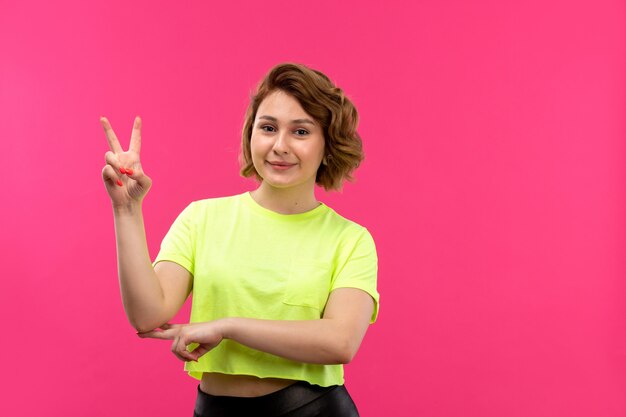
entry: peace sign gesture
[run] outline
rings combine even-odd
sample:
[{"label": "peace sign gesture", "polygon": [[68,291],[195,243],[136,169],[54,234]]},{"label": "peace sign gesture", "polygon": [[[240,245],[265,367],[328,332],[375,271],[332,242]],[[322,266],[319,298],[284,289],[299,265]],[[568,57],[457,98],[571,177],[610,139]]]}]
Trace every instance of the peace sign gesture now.
[{"label": "peace sign gesture", "polygon": [[105,157],[106,164],[101,173],[108,193],[115,208],[127,208],[131,205],[140,204],[152,185],[152,180],[144,174],[140,161],[141,135],[141,119],[137,116],[134,121],[129,148],[127,152],[123,150],[109,122],[105,117],[101,117],[100,121],[103,127],[109,144],[110,150],[106,152]]}]

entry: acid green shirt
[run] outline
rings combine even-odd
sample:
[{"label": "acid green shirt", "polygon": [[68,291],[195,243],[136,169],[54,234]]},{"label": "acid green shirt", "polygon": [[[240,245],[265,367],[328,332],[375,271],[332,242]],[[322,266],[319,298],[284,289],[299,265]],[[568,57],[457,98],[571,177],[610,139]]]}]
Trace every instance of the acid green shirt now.
[{"label": "acid green shirt", "polygon": [[[314,209],[304,213],[288,215],[280,214],[262,207],[247,192],[239,195],[196,201],[187,206],[177,218],[162,242],[160,251],[154,262],[172,261],[187,269],[193,276],[192,305],[190,322],[203,322],[228,317],[242,317],[275,320],[305,320],[320,319],[331,291],[343,287],[359,288],[370,294],[376,304],[370,323],[375,322],[378,312],[379,295],[376,288],[377,274],[377,256],[374,242],[369,232],[363,227],[341,216],[323,203]],[[198,362],[186,362],[185,369],[194,378],[201,379],[203,372],[209,372],[302,380],[321,386],[343,385],[343,365],[322,365],[297,362],[247,347],[233,340],[225,339],[218,346],[201,357]]]}]

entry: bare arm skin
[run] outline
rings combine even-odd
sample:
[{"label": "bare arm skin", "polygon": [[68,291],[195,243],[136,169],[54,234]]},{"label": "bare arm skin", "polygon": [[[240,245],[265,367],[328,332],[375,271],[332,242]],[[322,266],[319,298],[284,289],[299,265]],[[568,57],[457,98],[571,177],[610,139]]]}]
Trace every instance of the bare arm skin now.
[{"label": "bare arm skin", "polygon": [[132,326],[140,332],[152,330],[167,322],[177,313],[191,291],[192,275],[181,266],[171,262],[162,262],[152,267],[147,246],[142,210],[142,201],[152,185],[151,179],[144,173],[139,159],[141,144],[141,118],[135,118],[128,152],[123,150],[108,120],[102,116],[100,120],[111,149],[105,155],[106,164],[102,171],[103,180],[112,203],[115,229],[119,280],[122,300],[126,314]]},{"label": "bare arm skin", "polygon": [[[228,318],[207,322],[178,325],[164,325],[160,327],[164,330],[141,333],[139,337],[173,340],[172,351],[179,359],[186,361],[195,360],[216,346],[225,338],[234,340],[249,347],[295,361],[318,364],[330,364],[349,363],[356,354],[367,330],[374,306],[372,297],[362,290],[353,288],[338,288],[331,293],[322,320],[267,320],[247,318]],[[199,343],[198,347],[190,353],[186,347],[192,343]]]},{"label": "bare arm skin", "polygon": [[249,347],[299,362],[329,364],[349,363],[356,354],[368,328],[374,305],[371,296],[362,290],[351,288],[338,288],[331,293],[322,320],[278,321],[238,318],[227,319],[225,326],[225,338],[232,339]]}]

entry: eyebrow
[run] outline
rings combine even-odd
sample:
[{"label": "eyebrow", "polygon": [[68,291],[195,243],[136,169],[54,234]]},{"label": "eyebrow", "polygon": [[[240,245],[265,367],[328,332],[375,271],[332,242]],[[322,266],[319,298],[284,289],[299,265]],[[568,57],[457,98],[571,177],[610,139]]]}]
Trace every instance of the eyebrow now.
[{"label": "eyebrow", "polygon": [[[303,119],[295,119],[291,121],[291,123],[298,124],[305,124],[307,123],[315,126],[317,124],[316,123],[309,119],[305,118]],[[264,116],[259,116],[259,119],[264,119],[276,122],[278,121],[277,118],[267,115],[262,115]]]}]

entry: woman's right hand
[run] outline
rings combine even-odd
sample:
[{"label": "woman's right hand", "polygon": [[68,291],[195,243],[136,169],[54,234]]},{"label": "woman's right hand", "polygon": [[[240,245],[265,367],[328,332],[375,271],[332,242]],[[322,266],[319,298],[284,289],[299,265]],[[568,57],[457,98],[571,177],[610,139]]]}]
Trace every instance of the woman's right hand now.
[{"label": "woman's right hand", "polygon": [[101,173],[108,193],[115,208],[127,208],[134,205],[140,205],[152,184],[152,180],[144,174],[140,161],[141,133],[141,121],[140,117],[135,118],[128,151],[123,150],[109,122],[105,117],[101,117],[100,121],[104,129],[111,150],[105,153],[106,164]]}]

